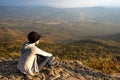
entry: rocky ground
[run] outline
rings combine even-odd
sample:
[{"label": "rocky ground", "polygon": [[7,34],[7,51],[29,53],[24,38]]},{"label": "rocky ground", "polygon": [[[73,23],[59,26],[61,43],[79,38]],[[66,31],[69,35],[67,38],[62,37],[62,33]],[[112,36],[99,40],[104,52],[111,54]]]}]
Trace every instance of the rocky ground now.
[{"label": "rocky ground", "polygon": [[18,71],[16,67],[17,65],[17,61],[12,61],[8,60],[10,61],[1,61],[0,64],[0,80],[23,80],[25,79],[23,78],[27,78],[27,80],[120,80],[120,76],[119,74],[116,76],[107,75],[99,71],[91,69],[91,68],[84,66],[81,62],[77,61],[62,61],[60,62],[60,66],[53,66],[49,68],[44,67],[37,76],[31,77],[33,76],[28,75],[25,77],[24,76],[23,74]]}]

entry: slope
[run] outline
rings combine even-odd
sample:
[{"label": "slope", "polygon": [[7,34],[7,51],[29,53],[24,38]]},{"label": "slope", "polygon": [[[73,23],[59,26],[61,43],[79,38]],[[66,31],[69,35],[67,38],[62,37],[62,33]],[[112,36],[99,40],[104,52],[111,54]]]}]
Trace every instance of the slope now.
[{"label": "slope", "polygon": [[5,80],[11,79],[14,80],[21,80],[25,78],[27,78],[29,80],[90,80],[88,79],[96,80],[100,79],[101,80],[111,80],[109,79],[115,80],[119,80],[120,78],[120,76],[116,77],[118,76],[114,77],[116,76],[107,75],[99,71],[91,69],[91,68],[84,66],[81,62],[75,61],[63,61],[59,64],[61,64],[61,66],[52,66],[48,68],[44,67],[37,76],[33,77],[29,75],[26,76],[28,77],[24,77],[22,73],[21,73],[16,69],[17,63],[16,61],[2,61],[4,62],[0,62],[0,79]]}]

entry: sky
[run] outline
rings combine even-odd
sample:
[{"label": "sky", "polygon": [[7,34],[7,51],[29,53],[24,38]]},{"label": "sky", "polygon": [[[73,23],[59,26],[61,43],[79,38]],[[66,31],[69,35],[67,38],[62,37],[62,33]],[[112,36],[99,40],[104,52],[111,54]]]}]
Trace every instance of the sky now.
[{"label": "sky", "polygon": [[20,5],[25,6],[48,6],[52,7],[65,8],[81,7],[89,7],[98,6],[113,7],[120,7],[120,0],[0,0],[0,5],[7,5],[11,6],[9,5],[16,6],[22,6]]}]

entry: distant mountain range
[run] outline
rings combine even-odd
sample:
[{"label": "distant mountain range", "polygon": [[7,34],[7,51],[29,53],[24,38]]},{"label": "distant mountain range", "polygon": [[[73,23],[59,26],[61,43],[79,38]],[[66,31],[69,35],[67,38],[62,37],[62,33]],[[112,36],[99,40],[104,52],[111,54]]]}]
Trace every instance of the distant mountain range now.
[{"label": "distant mountain range", "polygon": [[78,8],[60,8],[44,7],[23,7],[7,6],[0,6],[0,18],[6,17],[15,18],[20,18],[33,19],[37,19],[52,20],[70,21],[96,21],[101,22],[114,23],[118,23],[119,25],[120,21],[120,8],[112,8],[98,7],[94,7]]}]

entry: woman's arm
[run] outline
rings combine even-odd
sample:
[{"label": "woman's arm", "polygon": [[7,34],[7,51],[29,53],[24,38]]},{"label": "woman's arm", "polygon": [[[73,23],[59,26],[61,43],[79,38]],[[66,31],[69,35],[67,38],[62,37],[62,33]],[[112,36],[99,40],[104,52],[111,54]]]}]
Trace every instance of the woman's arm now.
[{"label": "woman's arm", "polygon": [[52,54],[47,52],[40,49],[36,47],[36,54],[44,56],[49,56],[50,57],[54,55]]}]

